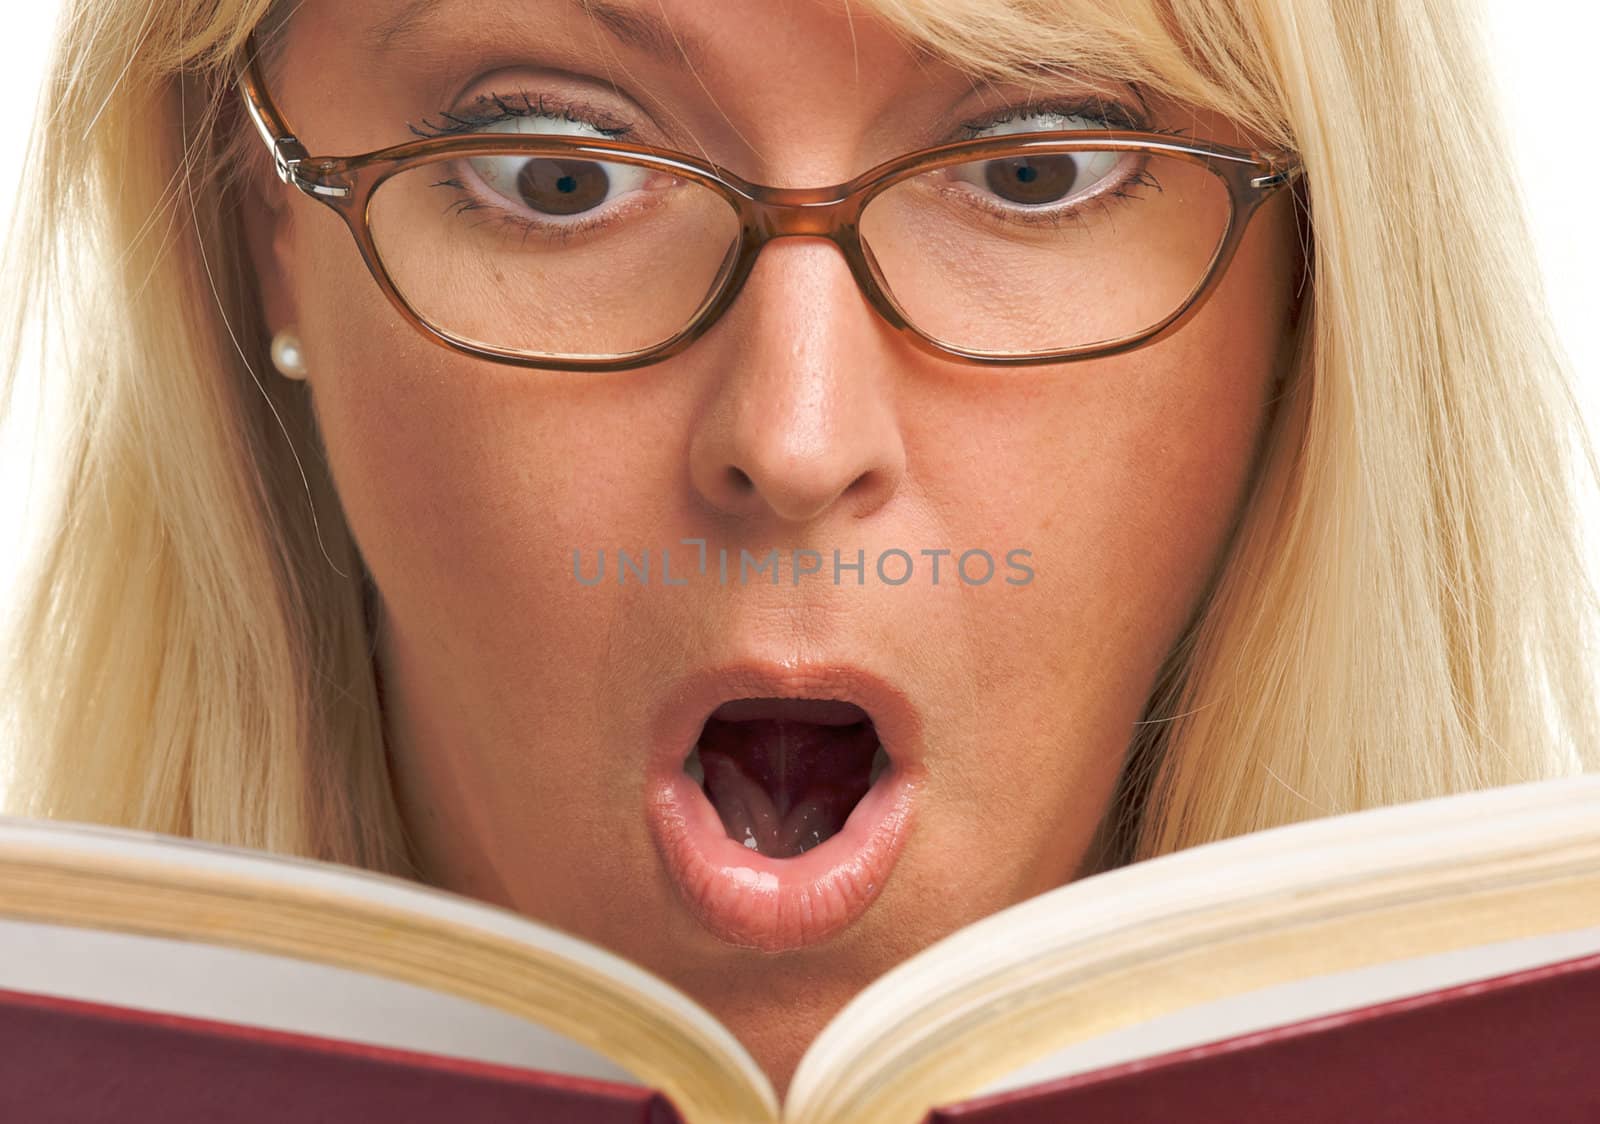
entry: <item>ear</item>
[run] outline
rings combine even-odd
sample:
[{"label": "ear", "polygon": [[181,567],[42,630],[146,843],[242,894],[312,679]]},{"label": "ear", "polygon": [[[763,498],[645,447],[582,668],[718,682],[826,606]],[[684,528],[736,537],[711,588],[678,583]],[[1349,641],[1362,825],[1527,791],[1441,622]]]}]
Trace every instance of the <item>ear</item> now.
[{"label": "ear", "polygon": [[261,301],[263,321],[269,335],[300,321],[292,284],[293,209],[289,195],[291,189],[280,181],[269,163],[252,160],[246,175],[242,203],[242,226],[251,269],[256,279]]}]

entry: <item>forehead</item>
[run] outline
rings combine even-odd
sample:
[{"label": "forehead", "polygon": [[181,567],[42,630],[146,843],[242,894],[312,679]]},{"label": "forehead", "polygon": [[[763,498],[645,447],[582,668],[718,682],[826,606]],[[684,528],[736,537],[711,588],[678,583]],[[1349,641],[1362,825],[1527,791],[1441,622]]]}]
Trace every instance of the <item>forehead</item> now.
[{"label": "forehead", "polygon": [[[413,120],[438,111],[476,77],[495,70],[540,71],[615,90],[675,127],[683,140],[705,138],[731,166],[758,175],[762,164],[788,164],[801,142],[819,162],[856,167],[866,160],[941,140],[956,110],[969,117],[1028,87],[990,82],[899,32],[861,0],[411,0],[350,4],[335,0],[302,0],[288,16],[292,43],[306,114],[331,116],[336,103],[347,119],[362,111]],[[408,138],[364,133],[335,140],[328,130],[342,130],[333,120],[316,129],[325,146],[372,147]],[[790,169],[794,175],[834,177],[839,169]],[[1066,80],[1058,76],[1050,85],[1060,91]]]},{"label": "forehead", "polygon": [[[872,14],[826,0],[801,0],[797,4],[733,3],[728,0],[660,0],[647,4],[632,0],[523,0],[516,4],[493,4],[493,14],[513,19],[531,16],[552,21],[579,16],[623,45],[664,62],[706,60],[705,46],[719,28],[738,32],[740,39],[754,27],[799,27],[811,16],[837,16],[857,32],[878,21]],[[388,0],[365,6],[368,45],[381,52],[414,35],[436,29],[444,19],[481,14],[490,6],[478,0]],[[909,49],[915,55],[931,55],[922,44],[912,44]]]},{"label": "forehead", "polygon": [[847,0],[788,0],[784,2],[737,0],[518,0],[509,4],[492,0],[382,0],[366,5],[325,5],[323,11],[354,37],[355,46],[378,59],[425,52],[486,24],[508,40],[521,36],[554,37],[614,56],[619,61],[689,69],[708,79],[734,76],[737,59],[755,57],[781,66],[785,60],[823,66],[841,54],[849,58],[858,78],[864,56],[878,67],[898,65],[921,69],[935,63],[934,53],[923,44],[895,34],[882,19]]}]

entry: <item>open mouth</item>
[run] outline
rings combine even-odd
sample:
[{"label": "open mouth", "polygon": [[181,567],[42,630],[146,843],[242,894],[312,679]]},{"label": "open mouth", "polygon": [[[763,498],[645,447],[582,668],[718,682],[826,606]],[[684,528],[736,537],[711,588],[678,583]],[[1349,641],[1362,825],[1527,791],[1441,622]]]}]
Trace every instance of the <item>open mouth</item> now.
[{"label": "open mouth", "polygon": [[723,703],[708,718],[682,768],[701,788],[716,811],[729,838],[764,855],[778,859],[798,855],[821,844],[841,830],[851,812],[892,763],[869,714],[857,705],[837,700],[786,698],[742,698]]},{"label": "open mouth", "polygon": [[750,660],[697,670],[666,686],[651,726],[652,757],[642,810],[665,874],[688,912],[714,940],[773,954],[812,946],[836,936],[858,922],[881,895],[915,829],[926,781],[922,716],[912,698],[883,676],[841,662],[778,663]]}]

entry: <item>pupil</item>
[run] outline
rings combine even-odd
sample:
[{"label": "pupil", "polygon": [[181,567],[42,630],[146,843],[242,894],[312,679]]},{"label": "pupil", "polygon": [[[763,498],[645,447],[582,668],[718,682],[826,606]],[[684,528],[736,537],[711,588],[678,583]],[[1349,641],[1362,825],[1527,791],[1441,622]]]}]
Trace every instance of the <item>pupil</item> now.
[{"label": "pupil", "polygon": [[604,201],[609,191],[609,179],[602,165],[589,161],[544,157],[529,159],[517,177],[517,193],[531,209],[545,214],[568,215],[590,210]]},{"label": "pupil", "polygon": [[1041,157],[1020,157],[989,162],[985,176],[987,187],[1008,201],[1021,204],[1040,204],[1059,200],[1075,187],[1078,179],[1077,164],[1070,154]]}]

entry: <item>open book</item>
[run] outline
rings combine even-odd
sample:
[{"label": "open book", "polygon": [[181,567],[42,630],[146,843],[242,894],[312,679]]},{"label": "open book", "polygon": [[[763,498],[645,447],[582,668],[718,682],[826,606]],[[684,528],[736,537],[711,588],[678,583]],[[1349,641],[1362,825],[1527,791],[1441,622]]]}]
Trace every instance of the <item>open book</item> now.
[{"label": "open book", "polygon": [[[1077,1103],[1061,1098],[1111,1072],[1136,1082],[1153,1055],[1201,1057],[1206,1043],[1260,1044],[1267,1028],[1324,1026],[1335,1012],[1396,1012],[1409,996],[1484,993],[1491,976],[1519,985],[1565,965],[1584,967],[1540,991],[1521,986],[1547,1022],[1595,1017],[1600,945],[1600,774],[1525,784],[1330,817],[1225,840],[1079,880],[983,919],[911,957],[858,994],[809,1046],[781,1107],[766,1077],[726,1028],[668,984],[605,950],[512,913],[419,885],[355,870],[142,833],[56,822],[0,818],[0,1042],[31,1042],[33,1061],[1,1048],[0,1116],[14,1120],[29,1067],[47,1069],[54,1089],[86,1089],[118,1067],[71,1036],[52,1040],[40,1026],[88,1027],[104,1011],[167,1012],[146,1025],[215,1033],[220,1023],[259,1028],[278,1057],[356,1042],[396,1073],[439,1059],[438,1073],[471,1074],[596,1109],[559,1117],[797,1124],[1048,1119]],[[1493,1044],[1500,1059],[1537,1038],[1538,1022]],[[1555,1057],[1545,1046],[1522,1047],[1531,1066]],[[1472,1032],[1485,1041],[1508,1030],[1502,1022]],[[79,1043],[66,1063],[49,1042]],[[137,1046],[138,1029],[103,1039]],[[512,1119],[459,1111],[455,1121]],[[294,1083],[293,1066],[276,1071],[280,1088]],[[1018,1114],[1034,1098],[1051,1112]],[[603,1115],[625,1103],[635,1115]]]}]

